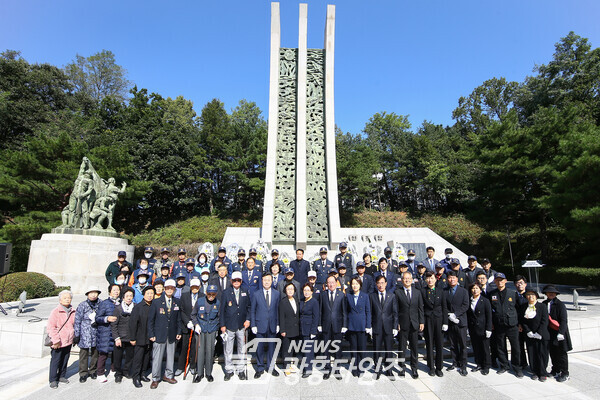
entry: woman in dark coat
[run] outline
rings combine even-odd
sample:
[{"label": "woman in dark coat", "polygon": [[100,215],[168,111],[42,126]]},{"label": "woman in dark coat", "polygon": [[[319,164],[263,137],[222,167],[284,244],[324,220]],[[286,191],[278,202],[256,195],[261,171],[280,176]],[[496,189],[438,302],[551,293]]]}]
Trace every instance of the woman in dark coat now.
[{"label": "woman in dark coat", "polygon": [[346,296],[348,315],[348,327],[347,336],[350,342],[351,360],[354,360],[350,367],[354,376],[358,377],[360,374],[359,367],[366,349],[366,343],[367,341],[366,334],[372,334],[371,319],[371,309],[369,297],[367,294],[361,291],[362,282],[359,278],[355,277],[351,279],[351,285],[352,293],[347,293]]},{"label": "woman in dark coat", "polygon": [[529,363],[533,374],[531,378],[535,380],[539,379],[542,383],[546,380],[547,374],[548,352],[548,342],[550,338],[548,331],[548,324],[549,320],[547,306],[538,302],[538,293],[532,288],[527,288],[524,294],[529,304],[522,306],[519,318],[520,327],[526,336],[527,351],[529,358]]},{"label": "woman in dark coat", "polygon": [[314,289],[312,285],[308,283],[303,286],[304,301],[300,305],[300,331],[304,343],[302,347],[305,351],[304,356],[304,365],[305,365],[302,377],[306,378],[312,373],[312,361],[314,357],[314,347],[318,331],[317,329],[320,324],[320,308],[317,298],[313,297]]},{"label": "woman in dark coat", "polygon": [[295,364],[291,361],[292,353],[290,347],[291,343],[299,340],[300,332],[300,305],[296,295],[296,288],[293,282],[288,282],[285,287],[284,290],[286,298],[279,301],[279,319],[280,331],[282,338],[283,360],[285,365],[286,361],[290,362],[290,366],[285,371],[286,375],[288,375],[293,371],[291,366]]},{"label": "woman in dark coat", "polygon": [[482,291],[478,283],[472,283],[469,287],[469,291],[471,295],[470,305],[467,311],[468,328],[474,353],[474,357],[476,365],[472,372],[481,370],[482,375],[487,375],[491,366],[490,339],[492,332],[492,312],[491,305],[488,299],[481,295]]},{"label": "woman in dark coat", "polygon": [[115,383],[121,383],[123,376],[123,370],[122,365],[123,355],[125,355],[125,374],[129,378],[134,349],[130,342],[131,339],[129,327],[129,322],[132,311],[134,307],[133,299],[135,291],[131,288],[126,288],[122,294],[122,303],[115,307],[113,315],[118,319],[111,323],[112,337],[114,338],[115,344],[113,351],[113,359],[115,374]]},{"label": "woman in dark coat", "polygon": [[96,313],[97,333],[97,347],[99,355],[97,369],[98,380],[100,383],[104,383],[108,380],[105,374],[105,367],[106,361],[110,353],[113,351],[114,343],[110,324],[118,319],[113,315],[114,307],[120,303],[120,287],[116,284],[111,284],[109,287],[109,298],[101,302]]},{"label": "woman in dark coat", "polygon": [[151,380],[143,374],[149,368],[150,354],[150,343],[147,332],[148,318],[150,307],[155,295],[155,291],[152,286],[148,286],[143,289],[143,301],[135,306],[129,319],[129,325],[130,343],[134,348],[134,352],[132,364],[130,371],[130,376],[135,387],[140,388],[142,387],[141,381],[148,382]]},{"label": "woman in dark coat", "polygon": [[543,303],[547,306],[549,314],[549,322],[548,326],[549,340],[549,354],[552,362],[552,366],[550,374],[555,376],[557,382],[563,382],[569,379],[568,360],[568,351],[572,350],[572,345],[568,327],[567,310],[563,302],[557,298],[559,292],[553,285],[548,285],[543,288],[542,292],[548,297]]}]

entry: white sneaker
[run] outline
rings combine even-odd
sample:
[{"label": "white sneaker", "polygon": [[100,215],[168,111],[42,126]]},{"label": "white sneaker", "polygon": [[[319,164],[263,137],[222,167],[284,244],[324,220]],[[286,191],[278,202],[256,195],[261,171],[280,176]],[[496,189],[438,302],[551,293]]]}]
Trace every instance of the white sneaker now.
[{"label": "white sneaker", "polygon": [[108,379],[107,378],[105,375],[100,375],[99,377],[98,375],[98,379],[97,377],[99,383],[106,383]]}]

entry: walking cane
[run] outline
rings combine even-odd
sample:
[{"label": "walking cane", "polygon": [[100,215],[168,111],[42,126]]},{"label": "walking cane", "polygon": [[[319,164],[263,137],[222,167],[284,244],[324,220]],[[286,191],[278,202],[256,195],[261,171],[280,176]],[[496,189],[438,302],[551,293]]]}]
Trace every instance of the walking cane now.
[{"label": "walking cane", "polygon": [[190,332],[190,338],[189,340],[187,353],[186,360],[186,364],[184,370],[184,375],[183,380],[185,380],[187,376],[188,372],[189,362],[189,356],[191,345],[192,339],[194,334],[194,330],[192,329]]}]

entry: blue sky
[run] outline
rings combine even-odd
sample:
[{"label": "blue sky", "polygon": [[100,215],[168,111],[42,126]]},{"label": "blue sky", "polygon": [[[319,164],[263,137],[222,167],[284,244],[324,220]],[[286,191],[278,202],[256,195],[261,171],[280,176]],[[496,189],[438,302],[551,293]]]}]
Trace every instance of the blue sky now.
[{"label": "blue sky", "polygon": [[[384,111],[408,115],[415,131],[424,120],[439,124],[453,124],[451,114],[461,95],[467,95],[486,79],[503,76],[510,80],[522,81],[537,64],[548,63],[554,51],[554,44],[570,31],[589,39],[595,48],[600,44],[600,0],[558,1],[553,0],[451,1],[423,0],[418,1],[340,0],[336,3],[335,114],[337,125],[346,132],[359,133],[373,113]],[[78,54],[88,56],[104,49],[113,51],[119,64],[127,69],[129,79],[139,86],[167,97],[183,96],[193,101],[197,113],[212,98],[219,98],[230,111],[241,98],[257,102],[265,117],[268,106],[270,24],[270,0],[193,1],[107,0],[95,2],[76,0],[0,0],[0,49],[18,49],[29,62],[46,62],[63,67]],[[327,1],[303,1],[308,3],[308,46],[322,49]],[[281,0],[280,4],[282,20],[282,47],[297,47],[298,1]]]}]

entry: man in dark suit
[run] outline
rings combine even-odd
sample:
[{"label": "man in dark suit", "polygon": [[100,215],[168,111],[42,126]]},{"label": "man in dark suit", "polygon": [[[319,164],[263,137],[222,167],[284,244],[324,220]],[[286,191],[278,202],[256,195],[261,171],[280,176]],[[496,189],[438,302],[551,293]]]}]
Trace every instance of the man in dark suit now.
[{"label": "man in dark suit", "polygon": [[448,315],[448,325],[442,325],[442,331],[448,331],[450,341],[452,348],[453,364],[446,370],[451,370],[458,368],[459,373],[463,376],[467,376],[467,348],[466,344],[467,338],[467,328],[468,324],[467,317],[467,312],[469,305],[469,296],[467,290],[459,285],[456,271],[450,270],[447,274],[448,287],[444,289],[444,298],[443,300],[446,304]]},{"label": "man in dark suit", "polygon": [[517,377],[522,378],[523,374],[521,365],[517,305],[517,292],[506,287],[507,279],[503,273],[496,273],[495,278],[496,289],[491,292],[489,296],[492,308],[493,324],[495,341],[494,342],[496,349],[500,368],[496,373],[501,374],[505,372],[510,368],[508,360],[506,340],[509,340],[511,347],[511,363]]},{"label": "man in dark suit", "polygon": [[372,275],[365,273],[365,264],[362,262],[358,262],[356,266],[357,273],[354,277],[359,279],[362,283],[360,291],[368,295],[374,292],[374,280]]},{"label": "man in dark suit", "polygon": [[[193,308],[201,294],[199,293],[200,281],[197,277],[191,280],[189,290],[184,290],[179,300],[181,304],[180,311],[182,326],[182,343],[178,361],[177,369],[174,376],[178,376],[182,374],[186,366],[186,361],[188,361],[188,347],[189,345],[189,360],[194,360],[197,346],[196,343],[196,339],[193,333],[194,326],[191,320],[191,315]],[[195,365],[190,364],[190,371],[192,375],[195,375]]]},{"label": "man in dark suit", "polygon": [[[384,276],[386,279],[386,290],[393,294],[396,287],[396,283],[395,274],[389,270],[389,266],[386,257],[381,257],[378,263],[379,267],[379,271],[375,272],[373,277],[376,283],[379,276]],[[378,289],[373,292],[377,293]]]},{"label": "man in dark suit", "polygon": [[427,254],[427,258],[422,261],[422,263],[426,266],[427,270],[428,270],[435,273],[435,265],[440,261],[434,258],[435,253],[435,249],[431,246],[428,246],[426,249]]},{"label": "man in dark suit", "polygon": [[174,370],[173,372],[176,342],[181,339],[181,328],[180,305],[179,300],[173,296],[176,284],[174,280],[170,279],[165,282],[165,288],[164,295],[159,298],[152,301],[148,316],[148,335],[151,342],[153,342],[152,367],[152,380],[151,389],[156,389],[161,379],[162,364],[162,359],[166,350],[167,355],[165,373],[162,379],[171,384],[178,383],[174,378]]},{"label": "man in dark suit", "polygon": [[[429,370],[428,374],[431,376],[437,375],[439,378],[443,376],[442,368],[443,366],[443,337],[442,326],[448,324],[448,319],[446,304],[443,300],[443,289],[436,286],[436,278],[434,272],[428,270],[425,274],[425,280],[426,286],[421,289],[423,298],[425,325],[424,336],[426,345],[427,357],[427,363]],[[434,357],[434,347],[435,349],[435,360]]]},{"label": "man in dark suit", "polygon": [[[254,292],[251,299],[250,318],[253,333],[255,334],[257,339],[274,339],[279,331],[278,316],[278,306],[280,299],[280,293],[272,288],[272,278],[270,274],[265,274],[262,278],[262,289]],[[265,368],[264,359],[264,343],[259,343],[256,356],[256,372],[253,378],[258,379],[264,372]],[[273,376],[279,376],[279,372],[274,368],[275,360],[272,360],[275,346],[275,342],[269,342],[266,355],[267,367],[270,369]]]},{"label": "man in dark suit", "polygon": [[[394,380],[392,368],[392,363],[386,360],[392,358],[392,351],[393,339],[398,333],[398,307],[394,292],[388,289],[388,281],[385,275],[377,275],[376,280],[377,292],[371,293],[370,298],[372,322],[373,342],[375,346],[375,351],[377,355],[376,370],[376,379],[380,378],[381,374],[385,371],[385,375]],[[387,268],[387,262],[384,257],[383,259]]]},{"label": "man in dark suit", "polygon": [[[308,261],[303,259],[304,253],[304,249],[296,249],[296,259],[291,261],[289,266],[293,271],[295,280],[299,283],[299,287],[302,287],[307,281],[308,277],[308,273],[310,269],[310,264]],[[300,297],[299,293],[295,293],[299,296]]]},{"label": "man in dark suit", "polygon": [[[328,379],[333,372],[337,380],[343,379],[338,371],[334,370],[335,361],[341,359],[341,343],[343,335],[347,330],[347,313],[345,297],[342,291],[337,288],[337,280],[335,276],[331,275],[327,279],[327,290],[320,293],[320,314],[321,320],[317,330],[322,333],[322,340],[328,344],[327,349],[324,351],[327,356],[326,361],[325,371],[323,379]],[[334,359],[333,367],[329,362],[332,355]],[[333,350],[337,348],[337,352]]]},{"label": "man in dark suit", "polygon": [[217,276],[209,280],[209,285],[213,285],[217,286],[217,298],[220,302],[223,291],[231,287],[231,284],[229,280],[228,271],[227,265],[223,264],[220,264],[217,269]]},{"label": "man in dark suit", "polygon": [[253,292],[260,290],[260,285],[261,277],[262,273],[255,266],[255,260],[251,257],[246,260],[246,270],[242,272],[242,288],[247,291],[249,296],[252,298]]},{"label": "man in dark suit", "polygon": [[[418,342],[418,333],[423,331],[424,327],[424,314],[422,294],[413,286],[413,274],[407,271],[402,275],[402,287],[396,289],[395,293],[398,306],[400,338],[400,356],[403,361],[406,357],[406,346],[408,340],[411,354],[410,360],[411,368],[411,374],[414,380],[418,378],[417,366],[418,358],[418,352],[417,348]],[[400,364],[401,367],[400,376],[404,376],[405,372],[405,364],[402,360]]]},{"label": "man in dark suit", "polygon": [[[250,326],[250,308],[251,300],[247,291],[241,288],[242,280],[242,272],[238,271],[233,271],[232,276],[231,285],[223,291],[220,302],[219,321],[221,333],[226,333],[227,336],[224,342],[225,374],[224,380],[228,381],[236,371],[240,380],[247,380],[244,370],[245,360],[242,360],[245,332]],[[234,365],[233,360],[233,353],[234,341],[237,342],[237,354],[238,358],[241,362]]]}]

